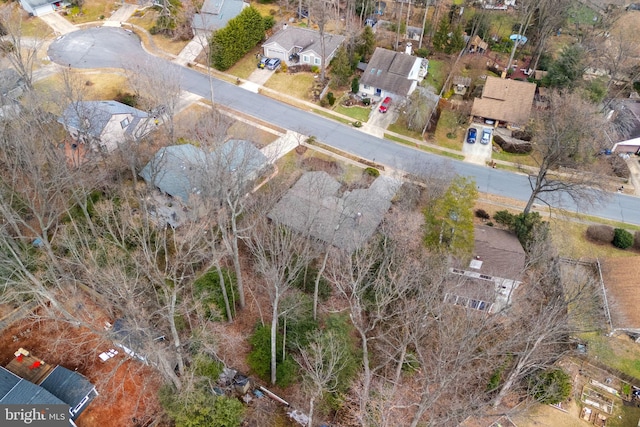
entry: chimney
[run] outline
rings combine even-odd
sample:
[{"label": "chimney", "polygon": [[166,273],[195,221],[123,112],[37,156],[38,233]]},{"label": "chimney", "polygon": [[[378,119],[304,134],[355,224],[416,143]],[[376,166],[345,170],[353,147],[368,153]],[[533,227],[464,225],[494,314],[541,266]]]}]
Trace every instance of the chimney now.
[{"label": "chimney", "polygon": [[501,79],[506,79],[507,74],[507,70],[505,69],[504,69],[501,74]]},{"label": "chimney", "polygon": [[288,24],[286,23],[284,23],[282,29],[285,30],[288,28]]},{"label": "chimney", "polygon": [[412,44],[411,42],[407,42],[406,44],[405,53],[409,55],[412,55]]}]

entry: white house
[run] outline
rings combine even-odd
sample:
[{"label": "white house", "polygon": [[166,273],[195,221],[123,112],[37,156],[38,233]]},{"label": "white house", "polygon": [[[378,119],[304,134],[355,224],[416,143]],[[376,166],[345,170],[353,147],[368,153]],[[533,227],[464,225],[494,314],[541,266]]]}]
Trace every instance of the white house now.
[{"label": "white house", "polygon": [[419,82],[423,80],[427,73],[428,67],[428,60],[413,56],[407,53],[397,52],[381,48],[376,48],[360,80],[359,92],[364,96],[397,97],[405,97],[410,95],[415,89]]},{"label": "white house", "polygon": [[[272,36],[262,45],[265,57],[277,58],[289,64],[294,64],[298,63],[319,66],[321,66],[322,50],[322,46],[320,34],[316,31],[304,28],[292,27],[285,24],[282,29]],[[328,64],[335,55],[339,47],[344,41],[344,36],[326,33],[324,34],[325,46],[325,64]]]},{"label": "white house", "polygon": [[115,150],[119,144],[128,141],[136,141],[148,134],[157,125],[158,120],[150,116],[145,112],[116,101],[81,101],[70,104],[58,120],[76,141],[82,144],[88,144],[93,149],[99,148],[107,152]]},{"label": "white house", "polygon": [[57,8],[69,5],[69,3],[65,1],[55,0],[20,0],[20,3],[23,9],[33,16],[42,16],[54,12]]}]

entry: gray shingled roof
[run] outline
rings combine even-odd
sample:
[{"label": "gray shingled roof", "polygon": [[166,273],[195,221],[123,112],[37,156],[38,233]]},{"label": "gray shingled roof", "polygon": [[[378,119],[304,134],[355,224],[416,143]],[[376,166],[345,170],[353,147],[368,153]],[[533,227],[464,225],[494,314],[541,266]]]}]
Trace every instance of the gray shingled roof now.
[{"label": "gray shingled roof", "polygon": [[15,70],[11,68],[0,70],[0,95],[5,96],[11,91],[24,84],[24,80],[20,76]]},{"label": "gray shingled roof", "polygon": [[[277,44],[283,48],[288,52],[295,48],[301,49],[300,54],[309,51],[314,52],[317,56],[321,56],[322,51],[320,34],[314,30],[304,28],[288,26],[282,29],[268,39],[263,45],[264,46],[271,44]],[[325,44],[325,50],[327,57],[340,46],[344,40],[344,36],[326,33],[324,34]]]},{"label": "gray shingled roof", "polygon": [[479,273],[491,275],[514,280],[519,280],[524,270],[525,264],[525,252],[516,235],[508,231],[486,226],[476,226],[474,232],[474,255],[479,257],[483,262]]},{"label": "gray shingled roof", "polygon": [[387,177],[378,177],[368,189],[357,189],[339,196],[338,194],[341,184],[325,172],[307,172],[302,176],[269,213],[269,218],[299,232],[310,235],[342,249],[352,251],[363,245],[373,234],[391,205],[391,200],[401,185],[400,181]]},{"label": "gray shingled roof", "polygon": [[412,80],[408,79],[409,74],[416,61],[418,58],[410,55],[381,48],[376,48],[359,83],[381,89],[391,93],[403,96],[407,95],[412,85]]},{"label": "gray shingled roof", "polygon": [[50,373],[40,384],[40,386],[70,406],[72,410],[83,401],[84,397],[89,397],[89,400],[85,402],[80,410],[74,414],[74,418],[78,416],[87,405],[94,399],[97,394],[94,385],[87,379],[77,372],[70,370],[58,365]]},{"label": "gray shingled roof", "polygon": [[45,389],[19,377],[9,371],[5,368],[0,366],[0,404],[64,404],[66,403],[55,396]]},{"label": "gray shingled roof", "polygon": [[267,163],[267,158],[254,145],[247,141],[241,140],[230,140],[213,153],[208,153],[190,144],[186,144],[166,147],[159,150],[154,157],[143,169],[140,173],[147,183],[154,185],[162,191],[187,203],[192,194],[200,194],[204,191],[208,194],[215,194],[219,189],[221,182],[211,182],[229,178],[230,173],[250,181]]},{"label": "gray shingled roof", "polygon": [[200,13],[194,14],[192,20],[192,26],[195,30],[212,31],[223,28],[227,25],[228,21],[234,18],[241,12],[244,7],[249,5],[240,0],[205,0]]},{"label": "gray shingled roof", "polygon": [[72,128],[81,129],[92,137],[99,138],[112,116],[116,114],[131,114],[135,117],[127,127],[127,133],[135,129],[140,119],[148,117],[148,114],[135,108],[116,101],[109,100],[107,101],[82,101],[70,104],[63,113],[58,122]]}]

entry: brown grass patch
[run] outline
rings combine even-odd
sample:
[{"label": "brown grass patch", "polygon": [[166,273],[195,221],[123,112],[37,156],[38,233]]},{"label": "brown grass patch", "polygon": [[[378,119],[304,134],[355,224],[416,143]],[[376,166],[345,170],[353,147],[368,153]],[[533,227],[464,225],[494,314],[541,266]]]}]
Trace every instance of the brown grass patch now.
[{"label": "brown grass patch", "polygon": [[638,276],[640,278],[640,256],[628,258],[607,258],[602,262],[603,274],[613,322],[615,327],[640,328],[640,293]]}]

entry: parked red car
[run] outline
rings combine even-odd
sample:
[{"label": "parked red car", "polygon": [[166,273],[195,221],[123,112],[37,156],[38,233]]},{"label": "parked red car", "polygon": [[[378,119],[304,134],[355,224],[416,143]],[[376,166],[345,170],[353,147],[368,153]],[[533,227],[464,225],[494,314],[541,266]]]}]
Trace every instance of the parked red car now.
[{"label": "parked red car", "polygon": [[382,102],[379,108],[379,112],[384,113],[386,113],[387,112],[391,102],[391,98],[390,97],[386,97]]}]

